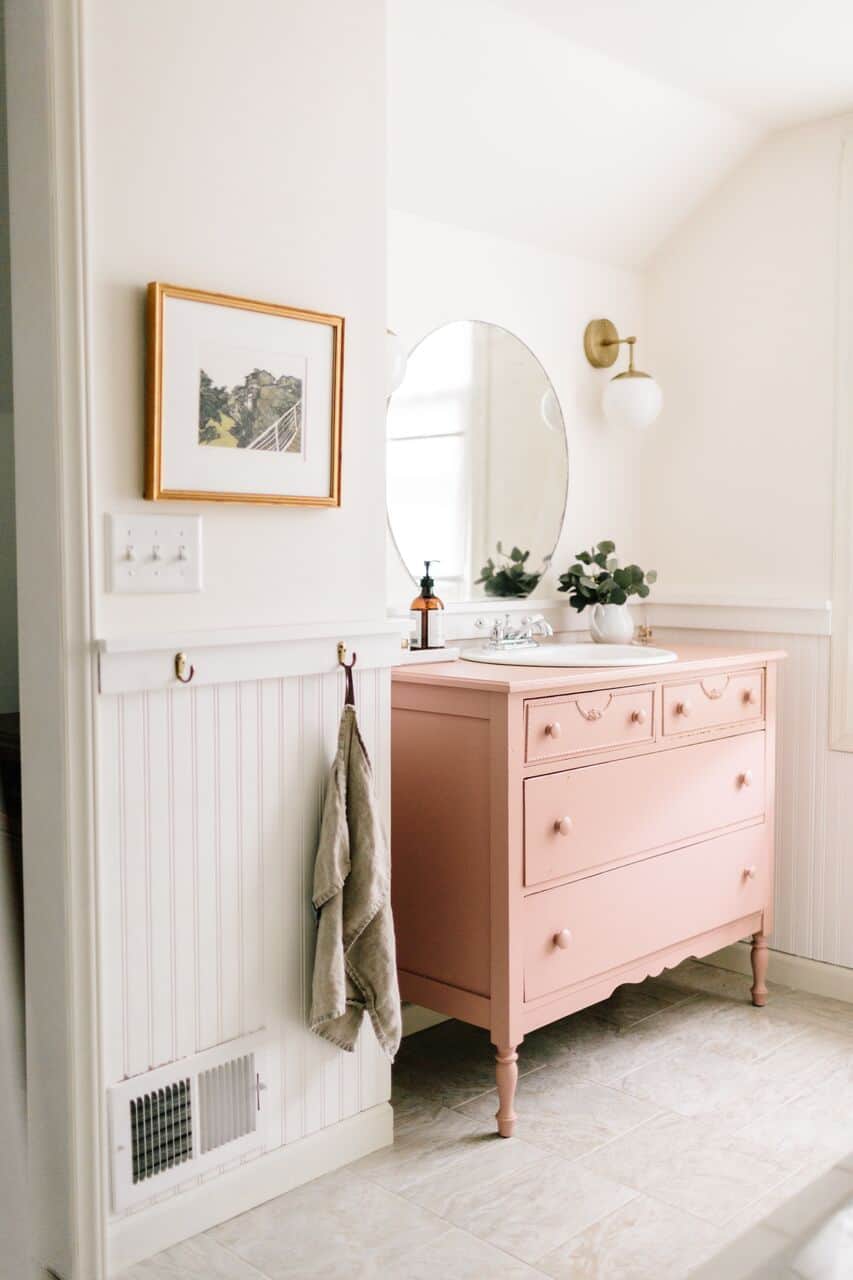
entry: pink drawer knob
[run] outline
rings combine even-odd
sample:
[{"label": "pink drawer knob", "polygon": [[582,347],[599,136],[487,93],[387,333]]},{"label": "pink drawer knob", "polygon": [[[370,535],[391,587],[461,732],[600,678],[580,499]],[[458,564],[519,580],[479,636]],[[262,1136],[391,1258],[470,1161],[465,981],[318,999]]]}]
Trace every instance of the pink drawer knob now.
[{"label": "pink drawer knob", "polygon": [[757,701],[757,697],[754,689],[746,689],[743,694],[743,700],[746,705],[754,705]]},{"label": "pink drawer knob", "polygon": [[647,719],[647,713],[644,707],[633,711],[631,715],[631,722],[641,725],[645,723]]},{"label": "pink drawer knob", "polygon": [[688,698],[677,703],[675,708],[676,714],[686,717],[690,715],[693,706]]},{"label": "pink drawer knob", "polygon": [[739,780],[741,787],[747,788],[751,786],[753,781],[753,774],[751,770],[748,769],[740,775]]},{"label": "pink drawer knob", "polygon": [[559,722],[553,722],[545,725],[545,734],[557,740],[561,735],[561,726]]},{"label": "pink drawer knob", "polygon": [[755,879],[756,875],[756,866],[746,866],[743,873],[745,878],[750,880]]},{"label": "pink drawer knob", "polygon": [[564,928],[555,934],[553,941],[555,946],[561,949],[566,949],[570,946],[572,939],[572,935],[570,929]]},{"label": "pink drawer knob", "polygon": [[555,821],[554,825],[555,831],[561,835],[566,836],[570,834],[573,825],[570,816],[565,816]]}]

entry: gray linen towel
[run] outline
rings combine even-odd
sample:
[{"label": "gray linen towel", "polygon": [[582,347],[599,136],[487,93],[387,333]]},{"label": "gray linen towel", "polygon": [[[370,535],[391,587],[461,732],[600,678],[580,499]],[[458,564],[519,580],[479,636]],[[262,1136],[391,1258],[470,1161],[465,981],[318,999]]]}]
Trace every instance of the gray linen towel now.
[{"label": "gray linen towel", "polygon": [[343,1049],[353,1052],[365,1010],[369,1013],[379,1045],[393,1062],[401,1037],[401,1017],[390,894],[390,856],[377,805],[370,761],[357,725],[354,705],[345,705],[341,720],[337,751],[326,795],[314,873],[313,902],[319,914],[315,952],[310,1029]]}]

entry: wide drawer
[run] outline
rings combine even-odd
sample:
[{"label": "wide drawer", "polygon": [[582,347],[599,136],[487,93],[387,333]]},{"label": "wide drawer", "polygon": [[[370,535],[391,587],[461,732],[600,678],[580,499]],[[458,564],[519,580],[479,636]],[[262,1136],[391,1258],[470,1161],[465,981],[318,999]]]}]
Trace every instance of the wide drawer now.
[{"label": "wide drawer", "polygon": [[711,675],[704,678],[664,685],[662,692],[662,726],[664,735],[682,734],[762,720],[764,713],[764,690],[763,671],[759,670]]},{"label": "wide drawer", "polygon": [[638,686],[615,690],[599,690],[527,704],[525,759],[528,763],[564,758],[579,753],[651,741],[654,737],[654,686]]},{"label": "wide drawer", "polygon": [[767,829],[764,824],[528,896],[524,903],[524,999],[530,1001],[567,988],[665,948],[761,911],[769,898],[769,861]]},{"label": "wide drawer", "polygon": [[761,731],[698,743],[527,779],[524,784],[525,885],[533,885],[575,874],[681,843],[763,815],[765,804],[765,733]]}]

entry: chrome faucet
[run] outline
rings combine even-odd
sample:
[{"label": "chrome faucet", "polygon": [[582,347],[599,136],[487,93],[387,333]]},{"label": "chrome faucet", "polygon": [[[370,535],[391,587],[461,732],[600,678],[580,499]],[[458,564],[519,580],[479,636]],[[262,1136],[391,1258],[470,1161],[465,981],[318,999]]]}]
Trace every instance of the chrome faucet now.
[{"label": "chrome faucet", "polygon": [[519,628],[514,628],[508,613],[504,618],[498,618],[491,623],[482,617],[475,620],[475,627],[480,630],[489,630],[486,648],[490,649],[501,650],[537,647],[538,642],[533,637],[537,635],[546,637],[554,635],[553,629],[541,614],[521,617]]}]

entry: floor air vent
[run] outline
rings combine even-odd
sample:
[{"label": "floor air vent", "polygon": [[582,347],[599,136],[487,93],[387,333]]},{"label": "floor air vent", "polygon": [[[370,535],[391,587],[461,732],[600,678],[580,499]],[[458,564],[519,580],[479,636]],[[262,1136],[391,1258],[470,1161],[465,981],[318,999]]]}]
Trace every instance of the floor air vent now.
[{"label": "floor air vent", "polygon": [[192,1155],[192,1119],[191,1082],[188,1078],[129,1100],[132,1153],[132,1181],[136,1184],[190,1159]]},{"label": "floor air vent", "polygon": [[109,1091],[112,1159],[112,1196],[114,1211],[138,1204],[205,1171],[263,1147],[265,1114],[262,1107],[267,1087],[261,1034],[231,1042],[185,1060],[129,1079]]}]

